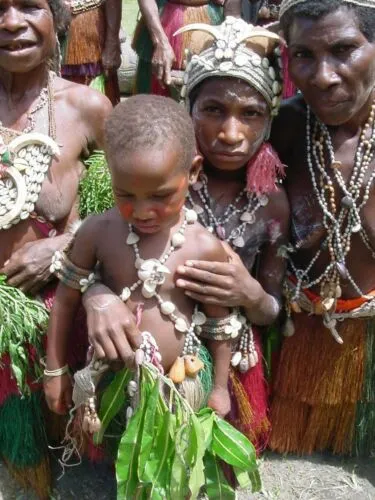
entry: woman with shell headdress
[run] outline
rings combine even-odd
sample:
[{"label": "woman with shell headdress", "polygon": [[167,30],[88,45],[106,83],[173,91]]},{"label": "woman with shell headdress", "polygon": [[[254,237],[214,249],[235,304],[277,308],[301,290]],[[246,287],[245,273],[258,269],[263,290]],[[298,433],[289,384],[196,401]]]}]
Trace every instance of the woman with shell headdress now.
[{"label": "woman with shell headdress", "polygon": [[64,248],[72,238],[73,224],[78,218],[77,197],[79,179],[83,171],[82,159],[102,143],[102,124],[112,106],[106,98],[90,89],[64,81],[49,70],[57,44],[56,32],[64,29],[68,18],[64,5],[60,0],[38,0],[37,8],[16,0],[9,0],[2,3],[0,15],[0,236],[0,356],[0,454],[16,477],[24,486],[33,488],[40,498],[48,498],[50,479],[46,438],[41,405],[39,378],[41,374],[40,357],[43,353],[42,327],[47,314],[41,302],[29,298],[38,294],[50,300],[51,294],[46,287],[51,280],[50,260],[55,251]]},{"label": "woman with shell headdress", "polygon": [[[233,348],[230,388],[232,396],[232,406],[229,418],[261,451],[266,444],[269,432],[267,409],[267,393],[263,373],[263,362],[258,327],[272,323],[280,311],[281,284],[284,274],[285,262],[278,252],[287,239],[289,220],[289,207],[284,191],[279,182],[283,174],[283,167],[267,141],[273,116],[277,113],[281,95],[279,37],[263,28],[255,28],[239,19],[229,16],[221,26],[198,24],[185,27],[181,31],[200,30],[210,34],[210,40],[201,52],[191,56],[185,75],[185,85],[182,91],[193,120],[199,150],[203,157],[204,172],[190,191],[188,202],[199,215],[200,222],[222,240],[228,255],[228,263],[218,263],[193,261],[179,267],[176,284],[198,302],[242,308],[249,322],[247,332]],[[123,316],[125,306],[112,298],[110,303],[104,291],[101,298],[101,322],[91,332],[91,341],[100,356],[115,359],[114,352],[128,362],[131,357],[129,343],[134,345],[134,328],[114,322],[114,318]]]}]

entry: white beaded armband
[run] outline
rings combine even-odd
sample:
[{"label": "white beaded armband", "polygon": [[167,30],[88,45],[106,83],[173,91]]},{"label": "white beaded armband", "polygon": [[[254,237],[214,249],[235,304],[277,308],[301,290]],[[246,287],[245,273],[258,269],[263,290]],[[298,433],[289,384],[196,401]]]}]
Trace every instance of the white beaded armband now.
[{"label": "white beaded armband", "polygon": [[54,370],[52,370],[44,369],[44,376],[49,377],[58,377],[63,375],[69,372],[69,368],[67,364],[62,367]]},{"label": "white beaded armband", "polygon": [[200,327],[199,335],[204,338],[220,341],[234,339],[238,337],[242,329],[244,324],[246,324],[246,318],[240,314],[238,310],[236,310],[231,314],[222,318],[207,318],[205,323]]}]

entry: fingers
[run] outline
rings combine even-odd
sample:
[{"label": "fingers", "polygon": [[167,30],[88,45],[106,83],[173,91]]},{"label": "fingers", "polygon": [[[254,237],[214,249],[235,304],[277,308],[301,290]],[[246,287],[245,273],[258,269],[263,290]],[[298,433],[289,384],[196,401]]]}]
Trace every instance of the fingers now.
[{"label": "fingers", "polygon": [[228,307],[231,305],[229,305],[227,300],[216,297],[209,295],[205,295],[197,293],[191,292],[185,292],[185,294],[191,298],[193,300],[203,304],[218,306],[224,307]]},{"label": "fingers", "polygon": [[[0,274],[4,274],[9,278],[18,271],[19,267],[20,266],[15,263],[17,259],[10,259],[5,262],[3,267],[0,270]],[[16,255],[17,251],[13,254]]]},{"label": "fingers", "polygon": [[20,289],[20,290],[24,292],[28,292],[35,284],[34,280],[27,276],[26,272],[22,271],[19,273],[15,274],[10,277],[7,278],[7,283],[12,286]]},{"label": "fingers", "polygon": [[[225,275],[216,274],[212,272],[199,269],[191,268],[184,268],[182,273],[183,277],[178,279],[176,283],[177,286],[183,288],[194,291],[198,291],[195,285],[209,289],[209,285],[217,288],[226,290],[232,287],[232,277]],[[201,293],[200,289],[198,293]]]},{"label": "fingers", "polygon": [[164,81],[165,85],[169,86],[171,83],[171,63],[169,60],[165,62],[164,69]]},{"label": "fingers", "polygon": [[218,275],[227,276],[233,274],[233,267],[231,264],[223,262],[205,261],[198,261],[190,260],[186,261],[184,266],[178,266],[177,272],[184,274],[190,275],[189,273],[195,270],[199,270],[206,271]]}]

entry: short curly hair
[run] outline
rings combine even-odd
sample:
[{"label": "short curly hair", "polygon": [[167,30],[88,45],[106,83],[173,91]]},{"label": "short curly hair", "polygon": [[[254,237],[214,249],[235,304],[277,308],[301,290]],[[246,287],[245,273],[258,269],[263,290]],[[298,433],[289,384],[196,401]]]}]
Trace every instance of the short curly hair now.
[{"label": "short curly hair", "polygon": [[71,15],[68,8],[63,0],[48,0],[48,4],[52,13],[54,24],[55,29],[57,34],[60,36],[65,35],[69,27],[71,19]]},{"label": "short curly hair", "polygon": [[291,25],[296,17],[304,17],[317,20],[326,15],[337,10],[341,7],[346,7],[354,12],[358,21],[360,30],[370,43],[375,40],[375,9],[366,7],[359,6],[355,4],[350,4],[341,0],[305,0],[307,1],[297,4],[291,8],[284,14],[280,20],[280,25],[286,40],[289,41],[289,34]]},{"label": "short curly hair", "polygon": [[192,121],[188,113],[183,106],[170,98],[154,95],[144,95],[140,94],[129,98],[117,105],[108,117],[105,126],[105,139],[107,156],[112,157],[154,148],[161,148],[167,144],[172,142],[181,152],[179,167],[188,169],[196,152],[196,146],[194,129]]}]

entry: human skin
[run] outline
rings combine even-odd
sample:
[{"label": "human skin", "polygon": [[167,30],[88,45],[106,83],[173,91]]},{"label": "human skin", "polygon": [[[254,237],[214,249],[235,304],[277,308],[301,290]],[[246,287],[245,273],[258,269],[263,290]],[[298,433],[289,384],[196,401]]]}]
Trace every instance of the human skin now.
[{"label": "human skin", "polygon": [[[161,24],[156,0],[138,0],[140,10],[150,35],[154,48],[152,63],[153,71],[161,83],[167,86],[171,84],[171,69],[175,59],[174,52]],[[213,2],[219,5],[224,5],[224,9],[225,15],[230,15],[240,17],[241,13],[241,0],[217,0]],[[207,0],[175,0],[170,3],[180,4],[186,6],[199,6],[206,5],[210,2]]]},{"label": "human skin", "polygon": [[[195,157],[190,168],[181,168],[179,160],[182,152],[174,143],[167,144],[162,150],[153,148],[140,152],[123,153],[117,157],[109,156],[116,207],[102,215],[90,218],[77,234],[70,256],[72,262],[82,268],[91,270],[99,260],[102,283],[119,296],[125,285],[129,287],[138,280],[134,250],[125,243],[129,230],[127,223],[132,223],[134,231],[142,237],[138,243],[140,254],[143,259],[159,258],[169,248],[171,235],[178,230],[183,220],[183,206],[189,184],[195,181],[201,165],[201,157]],[[226,254],[218,241],[198,223],[186,227],[184,245],[173,252],[166,263],[170,272],[158,290],[164,300],[172,301],[176,306],[177,315],[185,318],[190,323],[195,303],[175,286],[175,272],[179,264],[190,258],[204,258],[210,260],[226,260]],[[126,303],[134,317],[140,303],[144,304],[139,327],[141,331],[150,331],[157,342],[162,358],[163,367],[167,373],[177,357],[181,354],[186,336],[176,331],[172,322],[163,317],[154,299],[145,300],[138,288]],[[47,367],[52,370],[65,365],[71,324],[80,300],[80,292],[60,283],[51,315],[48,332]],[[231,341],[209,342],[215,365],[214,388],[208,402],[223,417],[231,409],[227,387],[229,366],[231,355]],[[53,411],[60,412],[70,406],[71,389],[69,377],[63,376],[45,380],[46,401]],[[227,308],[208,306],[202,309],[210,317],[223,316],[229,313]]]},{"label": "human skin", "polygon": [[[226,245],[229,260],[228,264],[208,262],[193,263],[195,267],[179,266],[179,278],[176,285],[199,294],[191,296],[205,302],[229,306],[244,306],[249,317],[255,324],[266,324],[273,321],[278,312],[272,297],[280,298],[282,282],[285,270],[285,261],[278,256],[278,248],[288,240],[289,220],[289,207],[284,190],[280,186],[279,191],[270,195],[268,205],[258,210],[256,222],[246,233],[246,245],[237,255]],[[200,149],[211,158],[212,164],[204,163],[204,169],[209,181],[209,191],[214,202],[212,206],[216,216],[220,215],[229,203],[233,201],[245,184],[246,174],[246,164],[255,152],[254,144],[259,145],[268,125],[269,116],[262,97],[244,82],[224,78],[205,82],[200,92],[201,100],[197,99],[193,116],[196,135]],[[134,358],[134,349],[139,343],[136,329],[126,310],[126,306],[103,285],[95,284],[84,294],[84,303],[87,304],[90,340],[101,357],[119,358],[128,362]],[[240,159],[216,156],[210,151],[212,142],[230,151],[237,147],[245,155]],[[255,280],[249,273],[260,251],[261,257]],[[200,110],[200,105],[205,103],[215,109],[209,110]],[[239,224],[239,219],[233,218],[229,231]],[[198,277],[205,283],[203,287],[195,281]],[[215,95],[215,102],[205,101]],[[221,130],[222,125],[226,132],[223,137]]]},{"label": "human skin", "polygon": [[[227,246],[230,262],[227,264],[196,262],[189,261],[178,269],[181,276],[176,285],[185,289],[189,296],[202,303],[243,307],[248,317],[254,324],[263,325],[270,324],[276,317],[279,312],[273,297],[280,299],[282,281],[285,269],[285,260],[278,256],[279,247],[287,242],[289,225],[289,208],[284,190],[280,187],[278,191],[269,195],[269,204],[257,211],[255,224],[248,226],[245,235],[245,246],[236,253]],[[232,203],[246,183],[246,165],[262,145],[270,119],[269,109],[263,97],[245,82],[229,78],[210,79],[203,83],[192,109],[192,116],[199,149],[204,158],[204,171],[208,179],[208,188],[212,201],[212,207],[216,217],[222,215],[229,204]],[[256,280],[250,273],[254,265],[256,254],[260,253]],[[228,233],[240,224],[239,215],[231,220],[232,226],[225,225]],[[197,194],[192,190],[193,199],[199,204]]]},{"label": "human skin", "polygon": [[[302,90],[305,100],[320,119],[329,126],[336,160],[342,163],[341,172],[346,182],[353,171],[355,153],[362,128],[368,118],[374,97],[375,69],[375,44],[368,41],[358,28],[358,23],[353,11],[343,7],[315,21],[303,18],[295,19],[289,32],[290,72],[295,84]],[[323,226],[322,211],[314,195],[306,157],[306,105],[303,97],[299,96],[284,104],[274,124],[272,140],[282,159],[289,166],[286,187],[292,214],[292,241],[299,244],[299,251],[293,254],[293,259],[297,266],[305,267],[316,253],[326,232]],[[364,245],[359,235],[352,235],[351,246],[347,261],[348,268],[354,280],[364,293],[375,288],[375,262],[370,252]],[[375,204],[374,193],[370,189],[370,198],[361,212],[362,223],[373,247],[375,244]],[[323,252],[310,273],[311,280],[320,275],[329,263],[328,252]],[[352,298],[358,296],[350,283],[343,279],[340,284],[343,298]],[[334,180],[336,206],[340,206],[341,192]],[[375,164],[373,160],[362,183],[366,184]]]},{"label": "human skin", "polygon": [[[81,160],[103,144],[103,122],[111,109],[111,105],[107,98],[90,89],[55,77],[54,82],[54,113],[56,125],[56,141],[60,147],[61,153],[58,160],[54,159],[43,184],[36,206],[36,212],[52,223],[59,233],[66,232],[70,223],[77,219],[78,186],[84,167]],[[52,56],[56,42],[56,38],[52,14],[46,0],[33,0],[32,8],[22,0],[2,0],[0,14],[0,120],[5,127],[20,131],[27,125],[27,114],[36,102],[41,90],[46,84],[48,68],[48,59]],[[32,294],[37,292],[51,277],[49,267],[53,253],[67,244],[71,235],[65,234],[51,238],[41,238],[40,233],[28,218],[7,230],[0,231],[0,273],[8,276],[8,283]],[[15,43],[21,43],[21,50],[10,50]],[[46,133],[47,129],[40,130],[40,124],[37,119],[36,132],[41,131]],[[21,39],[29,42],[30,47],[22,46]]]},{"label": "human skin", "polygon": [[121,51],[119,35],[121,25],[122,7],[122,0],[105,0],[104,6],[105,10],[106,36],[102,56],[102,64],[106,75],[117,70],[121,65]]}]

